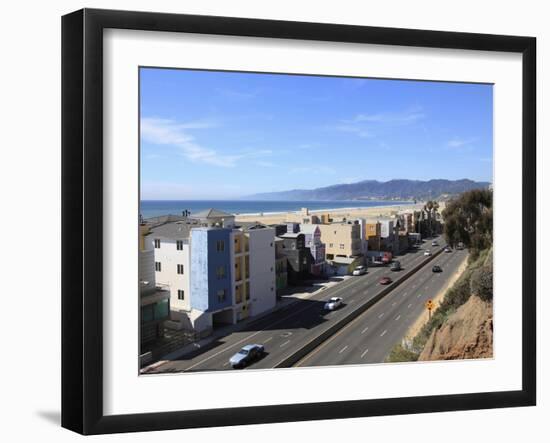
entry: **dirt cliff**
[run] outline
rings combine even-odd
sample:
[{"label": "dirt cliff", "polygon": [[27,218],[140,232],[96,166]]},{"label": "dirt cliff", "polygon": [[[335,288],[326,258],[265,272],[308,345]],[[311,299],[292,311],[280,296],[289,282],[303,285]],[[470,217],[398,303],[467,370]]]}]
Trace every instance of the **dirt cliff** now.
[{"label": "dirt cliff", "polygon": [[433,330],[423,350],[420,355],[419,360],[444,360],[459,359],[492,358],[493,354],[493,308],[492,301],[485,301],[473,294],[467,302],[460,306],[440,327]]}]

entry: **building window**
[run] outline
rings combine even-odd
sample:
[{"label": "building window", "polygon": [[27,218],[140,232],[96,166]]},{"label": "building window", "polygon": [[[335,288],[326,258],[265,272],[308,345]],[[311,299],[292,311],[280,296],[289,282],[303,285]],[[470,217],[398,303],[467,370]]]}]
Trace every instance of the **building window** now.
[{"label": "building window", "polygon": [[184,274],[184,265],[182,264],[177,264],[177,274]]},{"label": "building window", "polygon": [[226,297],[226,293],[225,289],[222,289],[217,291],[218,301],[221,302],[225,301]]},{"label": "building window", "polygon": [[161,243],[160,239],[154,239],[154,248],[158,249],[159,248],[161,247]]},{"label": "building window", "polygon": [[178,300],[184,300],[184,290],[179,289],[177,293],[178,293]]},{"label": "building window", "polygon": [[329,246],[331,249],[333,247],[333,243],[330,243]]},{"label": "building window", "polygon": [[340,249],[344,249],[344,244],[340,244]]},{"label": "building window", "polygon": [[183,241],[181,240],[177,240],[176,243],[177,250],[183,250]]},{"label": "building window", "polygon": [[219,266],[216,271],[216,274],[218,279],[221,279],[225,278],[225,266]]},{"label": "building window", "polygon": [[160,272],[161,272],[161,262],[155,262],[155,271]]},{"label": "building window", "polygon": [[270,245],[270,247],[273,247],[273,242],[271,242]]},{"label": "building window", "polygon": [[216,250],[219,252],[223,252],[225,249],[225,242],[222,240],[217,240],[216,246]]}]

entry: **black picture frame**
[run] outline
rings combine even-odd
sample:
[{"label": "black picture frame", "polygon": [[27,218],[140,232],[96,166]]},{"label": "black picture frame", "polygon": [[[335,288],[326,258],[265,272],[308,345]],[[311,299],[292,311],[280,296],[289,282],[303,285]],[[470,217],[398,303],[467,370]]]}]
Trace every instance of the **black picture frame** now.
[{"label": "black picture frame", "polygon": [[[83,9],[64,16],[62,20],[62,426],[82,434],[95,434],[343,418],[536,405],[536,241],[533,237],[536,231],[536,38],[433,31],[207,16]],[[522,300],[522,390],[494,392],[300,404],[293,404],[106,416],[103,412],[102,273],[103,174],[102,121],[103,30],[109,28],[308,40],[509,52],[522,54],[523,77],[522,118],[523,197],[522,216],[523,227]]]}]

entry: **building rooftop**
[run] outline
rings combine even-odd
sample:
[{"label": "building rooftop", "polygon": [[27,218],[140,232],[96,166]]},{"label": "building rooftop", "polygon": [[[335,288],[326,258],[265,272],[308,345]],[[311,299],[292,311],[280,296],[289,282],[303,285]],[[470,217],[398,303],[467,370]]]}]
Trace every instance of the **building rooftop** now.
[{"label": "building rooftop", "polygon": [[210,208],[205,210],[195,213],[190,216],[193,218],[203,219],[214,218],[219,218],[234,217],[234,215],[223,211],[212,208]]},{"label": "building rooftop", "polygon": [[301,224],[300,227],[300,232],[306,234],[314,234],[317,229],[318,229],[318,225],[316,224]]},{"label": "building rooftop", "polygon": [[190,232],[192,228],[202,227],[198,222],[188,221],[181,221],[179,222],[165,223],[165,224],[158,226],[152,228],[148,236],[153,236],[157,238],[180,239],[185,239],[189,238]]},{"label": "building rooftop", "polygon": [[297,233],[286,233],[279,236],[279,237],[284,239],[285,238],[297,238],[300,234],[302,235],[304,234],[299,232]]}]

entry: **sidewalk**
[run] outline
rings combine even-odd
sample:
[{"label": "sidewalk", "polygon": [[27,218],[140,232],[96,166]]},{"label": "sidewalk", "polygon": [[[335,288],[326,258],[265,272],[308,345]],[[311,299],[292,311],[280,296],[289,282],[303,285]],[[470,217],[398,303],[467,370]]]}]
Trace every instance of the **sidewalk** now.
[{"label": "sidewalk", "polygon": [[175,331],[166,329],[167,339],[169,333],[176,343],[173,345],[171,340],[162,344],[160,348],[150,349],[153,354],[153,358],[154,362],[147,365],[140,370],[140,373],[147,373],[162,365],[167,361],[176,360],[234,332],[237,332],[250,326],[268,315],[287,307],[300,300],[307,299],[329,288],[337,285],[353,277],[351,276],[333,276],[326,280],[310,280],[308,285],[289,287],[282,291],[280,298],[278,297],[275,307],[256,316],[251,317],[236,324],[224,326],[216,329],[211,335],[197,341],[191,340],[186,342],[186,336],[193,335],[188,331]]}]

